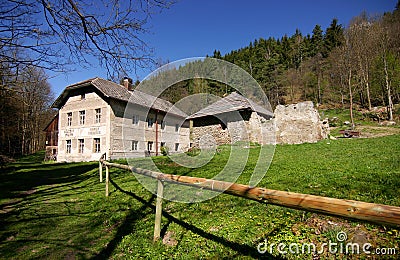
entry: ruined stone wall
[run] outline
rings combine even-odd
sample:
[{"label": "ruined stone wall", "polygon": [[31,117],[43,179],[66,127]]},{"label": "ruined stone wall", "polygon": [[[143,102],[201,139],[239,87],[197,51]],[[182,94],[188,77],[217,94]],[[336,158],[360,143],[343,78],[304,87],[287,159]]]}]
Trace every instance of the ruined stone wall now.
[{"label": "ruined stone wall", "polygon": [[262,144],[275,144],[276,142],[276,129],[275,120],[273,119],[267,119],[262,116],[258,115],[256,112],[252,112],[251,116],[248,121],[247,124],[248,133],[250,142],[252,142]]},{"label": "ruined stone wall", "polygon": [[328,137],[329,129],[327,122],[322,122],[318,112],[314,107],[312,101],[308,101],[284,106],[279,104],[274,111],[277,136],[277,143],[293,144],[308,143],[313,143]]},{"label": "ruined stone wall", "polygon": [[[211,148],[214,143],[217,145],[234,143],[238,141],[248,141],[263,144],[278,144],[276,143],[289,144],[313,143],[328,137],[329,131],[329,125],[327,121],[321,121],[318,111],[314,107],[311,101],[284,106],[280,105],[276,107],[273,119],[267,119],[253,111],[249,118],[244,120],[237,120],[228,122],[226,129],[223,129],[221,124],[214,124],[194,127],[192,131],[192,141],[196,147],[199,147],[200,138],[203,138],[203,146]],[[205,138],[206,135],[213,137],[211,138]]]}]

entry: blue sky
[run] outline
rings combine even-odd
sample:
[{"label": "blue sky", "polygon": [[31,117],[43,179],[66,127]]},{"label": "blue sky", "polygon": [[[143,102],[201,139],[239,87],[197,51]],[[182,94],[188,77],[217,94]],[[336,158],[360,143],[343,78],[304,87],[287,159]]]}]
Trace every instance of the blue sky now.
[{"label": "blue sky", "polygon": [[[181,0],[166,10],[154,15],[149,23],[151,33],[143,37],[154,50],[155,59],[160,59],[165,62],[192,57],[203,57],[208,54],[212,55],[214,49],[220,50],[222,54],[247,46],[250,42],[261,37],[265,38],[272,37],[279,38],[286,34],[293,35],[297,27],[303,35],[310,34],[316,24],[321,25],[324,30],[328,27],[333,18],[337,18],[342,25],[347,26],[350,20],[364,11],[370,14],[380,14],[394,9],[398,0],[283,0],[279,1],[271,0],[224,1],[220,0]],[[85,69],[78,67],[76,72],[59,75],[50,79],[50,83],[56,95],[59,95],[66,86],[96,76],[106,78],[106,70],[95,64],[92,68]],[[146,69],[137,72],[140,80],[150,73],[152,69]],[[128,75],[135,79],[136,75]]]}]

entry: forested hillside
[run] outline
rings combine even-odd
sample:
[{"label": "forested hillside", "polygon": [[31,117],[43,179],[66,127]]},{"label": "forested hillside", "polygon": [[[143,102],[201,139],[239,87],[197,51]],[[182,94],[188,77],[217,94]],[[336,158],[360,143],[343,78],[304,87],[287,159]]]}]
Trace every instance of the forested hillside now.
[{"label": "forested hillside", "polygon": [[388,106],[389,109],[400,100],[400,12],[398,3],[394,11],[374,18],[365,13],[353,18],[348,27],[341,25],[337,19],[333,19],[329,27],[324,32],[320,25],[315,25],[311,35],[304,35],[298,30],[291,36],[284,35],[281,39],[270,38],[266,39],[261,38],[252,42],[248,46],[221,56],[220,51],[215,50],[212,56],[237,64],[253,76],[265,90],[273,106],[280,104],[291,103],[303,100],[311,100],[318,104],[331,105],[349,105],[353,103],[370,110],[373,106]]},{"label": "forested hillside", "polygon": [[[326,107],[351,107],[363,108],[371,110],[374,106],[385,106],[389,110],[388,119],[393,119],[393,104],[400,102],[400,12],[398,3],[394,11],[378,16],[371,16],[365,12],[353,18],[347,27],[343,26],[337,19],[333,19],[329,27],[324,30],[320,25],[315,25],[311,35],[304,35],[298,30],[291,36],[284,35],[279,40],[271,37],[256,39],[247,46],[224,55],[218,50],[214,50],[212,57],[222,59],[233,63],[241,67],[254,77],[265,91],[273,107],[279,104],[285,104],[308,100]],[[233,90],[221,83],[195,79],[180,83],[164,92],[162,96],[174,102],[189,94],[204,92],[220,95]]]}]

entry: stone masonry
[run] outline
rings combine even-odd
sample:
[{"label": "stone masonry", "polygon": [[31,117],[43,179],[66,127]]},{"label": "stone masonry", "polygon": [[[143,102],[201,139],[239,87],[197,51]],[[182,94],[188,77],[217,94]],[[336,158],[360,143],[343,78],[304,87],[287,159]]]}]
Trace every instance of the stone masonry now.
[{"label": "stone masonry", "polygon": [[[234,143],[238,141],[247,141],[262,144],[289,144],[312,143],[328,138],[329,132],[329,125],[326,120],[321,121],[318,111],[314,107],[312,101],[308,101],[289,105],[278,105],[274,112],[274,118],[270,119],[265,119],[264,117],[253,111],[250,117],[241,121],[245,123],[245,127],[248,133],[234,134],[244,127],[238,127],[239,121],[227,122],[227,128],[225,129],[219,124],[213,124],[195,127],[192,130],[191,139],[195,146],[199,147],[199,142],[203,135],[209,135],[213,137],[215,144],[219,145],[221,144]],[[210,144],[202,144],[203,147],[212,146],[210,138],[205,138]]]}]

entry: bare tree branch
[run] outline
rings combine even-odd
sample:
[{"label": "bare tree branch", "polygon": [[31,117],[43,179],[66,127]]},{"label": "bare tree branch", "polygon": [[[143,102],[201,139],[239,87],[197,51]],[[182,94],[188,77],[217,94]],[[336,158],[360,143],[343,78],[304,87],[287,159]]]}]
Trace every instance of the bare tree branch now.
[{"label": "bare tree branch", "polygon": [[153,63],[152,50],[142,39],[143,35],[148,32],[147,24],[152,15],[170,6],[173,1],[165,0],[153,0],[129,1],[115,0],[95,1],[55,0],[3,0],[0,9],[0,61],[15,64],[11,67],[16,67],[20,64],[28,64],[27,60],[20,59],[15,53],[27,51],[32,59],[31,65],[58,72],[73,68],[74,63],[83,66],[92,65],[93,58],[97,59],[99,64],[107,69],[109,78],[119,73],[127,74],[134,71],[138,68],[148,66]]}]

